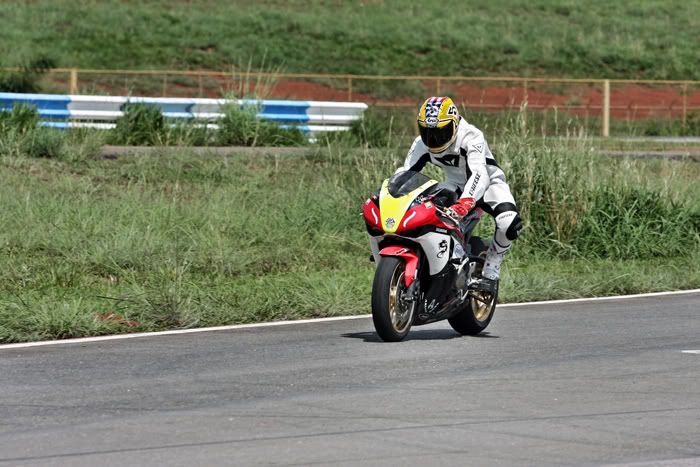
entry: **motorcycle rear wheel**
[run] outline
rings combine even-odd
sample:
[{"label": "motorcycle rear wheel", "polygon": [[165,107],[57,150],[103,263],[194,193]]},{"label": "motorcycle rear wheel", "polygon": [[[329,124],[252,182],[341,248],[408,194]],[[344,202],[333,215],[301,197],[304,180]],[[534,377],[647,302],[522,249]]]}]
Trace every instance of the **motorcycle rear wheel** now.
[{"label": "motorcycle rear wheel", "polygon": [[[456,315],[448,319],[449,323],[454,330],[463,335],[476,335],[484,331],[489,324],[495,312],[498,295],[498,288],[495,293],[480,291],[472,291],[462,310]],[[471,248],[471,255],[477,255],[484,256],[488,247],[484,241],[480,238],[475,236],[469,239],[469,244]],[[475,273],[480,274],[481,267],[480,265]]]},{"label": "motorcycle rear wheel", "polygon": [[410,330],[414,318],[417,302],[410,302],[406,301],[407,288],[404,283],[405,263],[402,259],[396,257],[389,256],[380,258],[375,274],[372,291],[372,315],[376,332],[383,341],[394,342],[403,340]]},{"label": "motorcycle rear wheel", "polygon": [[484,331],[489,324],[495,312],[497,299],[497,293],[474,291],[465,304],[463,310],[447,320],[454,330],[463,335],[476,335]]}]

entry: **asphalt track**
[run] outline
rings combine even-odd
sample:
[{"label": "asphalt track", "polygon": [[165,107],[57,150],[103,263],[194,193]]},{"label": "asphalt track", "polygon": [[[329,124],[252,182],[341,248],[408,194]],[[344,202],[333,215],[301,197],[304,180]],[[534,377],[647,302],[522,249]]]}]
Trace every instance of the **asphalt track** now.
[{"label": "asphalt track", "polygon": [[700,351],[700,337],[700,293],[591,302],[541,304],[499,309],[487,336],[459,337],[442,323],[414,329],[405,343],[379,343],[368,318],[40,347],[0,350],[0,465],[171,465],[601,465],[700,465]]}]

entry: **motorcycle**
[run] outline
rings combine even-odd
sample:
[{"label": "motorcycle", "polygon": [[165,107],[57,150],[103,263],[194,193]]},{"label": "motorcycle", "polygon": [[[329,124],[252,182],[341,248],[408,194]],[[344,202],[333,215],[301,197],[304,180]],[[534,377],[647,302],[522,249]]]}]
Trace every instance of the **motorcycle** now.
[{"label": "motorcycle", "polygon": [[483,240],[472,233],[484,212],[477,207],[460,221],[451,217],[447,208],[459,198],[454,191],[419,172],[404,171],[384,180],[379,191],[372,195],[363,205],[363,215],[369,236],[371,252],[370,260],[375,262],[376,268],[372,290],[372,317],[377,334],[383,341],[402,341],[413,326],[422,325],[446,319],[454,330],[463,335],[475,335],[485,330],[493,318],[498,295],[498,285],[481,277],[487,246]]}]

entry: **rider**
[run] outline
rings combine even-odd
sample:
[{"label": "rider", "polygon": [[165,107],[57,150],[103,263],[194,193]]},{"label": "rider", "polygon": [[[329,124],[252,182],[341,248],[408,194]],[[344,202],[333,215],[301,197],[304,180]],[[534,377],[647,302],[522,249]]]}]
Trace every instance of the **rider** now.
[{"label": "rider", "polygon": [[479,207],[495,218],[496,230],[485,260],[482,277],[496,282],[499,278],[501,262],[522,229],[522,225],[516,204],[505,178],[505,174],[498,165],[487,144],[482,132],[459,115],[457,108],[450,97],[431,97],[424,102],[419,111],[417,120],[420,136],[415,139],[409,151],[404,164],[397,172],[406,170],[419,171],[429,162],[442,168],[446,177],[446,182],[460,197],[457,202],[448,208],[448,213],[458,220],[467,215],[474,207]]}]

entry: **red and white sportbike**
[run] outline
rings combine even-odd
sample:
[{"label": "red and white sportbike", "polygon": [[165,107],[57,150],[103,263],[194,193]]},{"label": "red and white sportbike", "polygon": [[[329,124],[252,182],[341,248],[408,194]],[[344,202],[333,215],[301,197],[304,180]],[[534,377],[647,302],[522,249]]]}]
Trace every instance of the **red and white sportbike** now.
[{"label": "red and white sportbike", "polygon": [[371,259],[377,264],[372,291],[372,312],[375,329],[383,341],[399,341],[406,337],[412,325],[421,325],[447,319],[454,330],[463,335],[474,335],[483,331],[491,321],[496,307],[498,291],[497,285],[480,277],[487,246],[481,238],[470,235],[484,211],[478,208],[473,210],[459,223],[444,210],[456,201],[457,194],[419,172],[403,171],[384,181],[379,192],[368,199],[363,205],[363,213],[370,239]]}]

